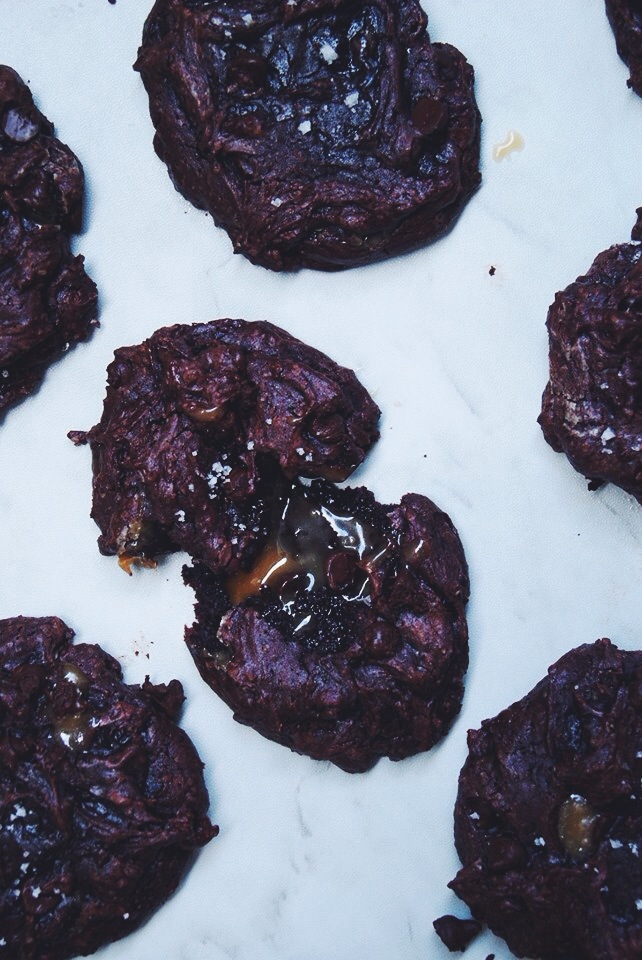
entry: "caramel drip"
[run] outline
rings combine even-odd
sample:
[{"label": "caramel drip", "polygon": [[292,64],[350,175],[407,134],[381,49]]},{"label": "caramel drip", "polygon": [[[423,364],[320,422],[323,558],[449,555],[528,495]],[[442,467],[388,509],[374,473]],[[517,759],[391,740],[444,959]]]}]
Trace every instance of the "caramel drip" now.
[{"label": "caramel drip", "polygon": [[229,598],[234,605],[238,605],[249,597],[257,594],[263,585],[268,585],[272,577],[278,572],[285,573],[284,568],[288,566],[291,561],[276,543],[270,543],[248,571],[241,571],[227,579],[226,587]]},{"label": "caramel drip", "polygon": [[370,591],[369,575],[387,552],[389,545],[373,530],[353,516],[336,514],[331,508],[294,486],[281,503],[279,519],[275,523],[268,544],[249,570],[239,572],[226,580],[226,589],[231,602],[236,605],[259,593],[266,586],[278,597],[285,612],[295,614],[301,619],[294,632],[311,624],[311,617],[301,609],[301,602],[318,586],[327,587],[350,601],[362,600]]},{"label": "caramel drip", "polygon": [[130,576],[132,576],[132,565],[153,569],[157,567],[157,562],[152,559],[123,553],[118,555],[118,565]]}]

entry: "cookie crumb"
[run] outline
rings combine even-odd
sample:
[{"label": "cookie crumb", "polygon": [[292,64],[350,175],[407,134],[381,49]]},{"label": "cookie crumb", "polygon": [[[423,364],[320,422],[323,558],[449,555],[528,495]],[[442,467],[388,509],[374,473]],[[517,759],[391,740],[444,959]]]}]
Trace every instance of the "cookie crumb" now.
[{"label": "cookie crumb", "polygon": [[449,951],[454,952],[463,952],[480,933],[482,929],[482,925],[474,919],[464,919],[451,915],[445,915],[433,921],[433,926],[437,934]]}]

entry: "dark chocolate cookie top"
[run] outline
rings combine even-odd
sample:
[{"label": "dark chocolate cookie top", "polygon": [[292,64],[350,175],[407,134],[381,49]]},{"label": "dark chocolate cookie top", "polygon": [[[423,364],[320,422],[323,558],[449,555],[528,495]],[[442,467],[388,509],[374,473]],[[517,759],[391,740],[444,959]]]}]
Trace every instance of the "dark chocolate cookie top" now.
[{"label": "dark chocolate cookie top", "polygon": [[190,741],[174,722],[183,700],[180,682],[157,686],[147,681],[140,688],[122,683],[120,664],[95,645],[71,644],[73,633],[58,618],[17,618],[0,622],[0,957],[9,960],[60,960],[88,954],[132,931],[174,891],[193,851],[208,842],[217,831],[207,819],[208,798],[200,761]]},{"label": "dark chocolate cookie top", "polygon": [[548,675],[527,696],[469,734],[469,756],[461,772],[455,814],[455,840],[463,866],[451,886],[468,905],[475,917],[505,939],[516,956],[559,960],[640,960],[642,945],[642,653],[620,651],[606,639],[571,651],[549,669]]},{"label": "dark chocolate cookie top", "polygon": [[[550,380],[544,392],[540,422],[547,442],[557,451],[565,453],[575,468],[592,481],[613,482],[642,501],[642,243],[616,245],[598,255],[588,273],[557,295],[548,315]],[[638,225],[634,230],[634,237],[638,237]]]},{"label": "dark chocolate cookie top", "polygon": [[606,0],[606,9],[609,20],[615,35],[618,54],[630,69],[630,78],[627,83],[636,93],[642,96],[642,6],[638,0]]},{"label": "dark chocolate cookie top", "polygon": [[408,493],[397,506],[381,506],[365,488],[340,489],[319,480],[305,486],[298,482],[283,487],[274,502],[270,528],[251,567],[221,578],[202,565],[185,569],[185,579],[196,591],[196,622],[185,636],[204,680],[234,709],[236,719],[298,752],[331,761],[349,772],[365,771],[384,756],[397,760],[428,749],[447,732],[460,707],[468,659],[467,630],[464,612],[469,590],[467,568],[459,537],[449,518],[425,497]]},{"label": "dark chocolate cookie top", "polygon": [[163,328],[142,344],[118,350],[108,372],[108,387],[102,420],[87,433],[72,433],[74,441],[91,443],[94,470],[92,515],[102,531],[98,546],[104,554],[117,554],[126,568],[132,561],[146,563],[165,550],[185,549],[214,569],[232,573],[241,561],[253,557],[257,539],[267,531],[269,503],[280,476],[317,476],[342,481],[355,469],[377,437],[378,409],[353,373],[273,325],[227,319],[200,325]]},{"label": "dark chocolate cookie top", "polygon": [[0,65],[0,418],[7,408],[29,394],[39,385],[47,366],[73,344],[86,338],[96,324],[97,298],[95,285],[85,273],[81,256],[71,256],[68,236],[81,228],[84,175],[79,162],[70,149],[54,137],[52,125],[35,106],[29,90],[12,68]]},{"label": "dark chocolate cookie top", "polygon": [[415,247],[445,232],[481,181],[478,171],[480,118],[473,94],[473,70],[457,49],[445,44],[431,43],[426,30],[427,18],[416,0],[250,0],[244,4],[200,0],[157,0],[146,24],[137,65],[149,95],[157,154],[166,162],[175,185],[195,206],[208,210],[230,236],[236,249],[255,263],[280,271],[302,266],[330,270],[371,262]]}]

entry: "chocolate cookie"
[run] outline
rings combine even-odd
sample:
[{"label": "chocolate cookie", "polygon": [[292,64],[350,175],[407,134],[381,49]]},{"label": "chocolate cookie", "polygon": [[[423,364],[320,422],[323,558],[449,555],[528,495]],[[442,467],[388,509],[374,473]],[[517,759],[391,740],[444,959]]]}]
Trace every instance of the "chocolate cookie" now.
[{"label": "chocolate cookie", "polygon": [[304,266],[328,271],[366,263],[408,250],[446,232],[478,185],[480,117],[473,95],[473,70],[459,51],[448,45],[431,43],[426,30],[427,19],[417,0],[250,0],[243,4],[200,0],[157,0],[147,21],[136,66],[148,91],[157,153],[167,165],[175,185],[193,204],[208,211],[230,235],[235,249],[253,262],[278,271]]},{"label": "chocolate cookie", "polygon": [[217,831],[207,819],[208,798],[200,762],[191,742],[174,721],[183,700],[181,684],[132,686],[122,683],[120,665],[97,646],[71,643],[73,633],[57,618],[0,620],[0,955],[8,960],[59,960],[88,954],[132,931],[173,892],[194,850],[209,841]]},{"label": "chocolate cookie", "polygon": [[272,491],[279,478],[307,475],[342,481],[354,470],[377,437],[378,409],[352,372],[270,324],[229,320],[161,329],[141,345],[118,350],[108,372],[108,388],[102,420],[87,433],[71,433],[75,442],[90,442],[93,454],[94,490],[92,515],[102,531],[98,546],[104,554],[116,554],[126,570],[132,562],[148,564],[161,552],[183,548],[218,572],[233,573],[240,562],[253,558],[257,539],[266,535]]},{"label": "chocolate cookie", "polygon": [[313,758],[330,760],[348,772],[365,771],[384,755],[396,761],[431,747],[449,728],[460,707],[468,659],[467,632],[464,610],[469,590],[467,569],[460,540],[449,518],[425,497],[409,493],[398,506],[382,506],[366,488],[340,489],[319,480],[306,485],[296,482],[283,486],[274,500],[269,532],[259,540],[260,550],[250,567],[221,578],[201,564],[185,570],[185,579],[196,591],[196,622],[185,637],[203,678],[234,710],[236,719],[253,727],[265,736]]},{"label": "chocolate cookie", "polygon": [[450,885],[477,918],[505,940],[516,956],[557,960],[636,960],[642,955],[642,652],[621,652],[606,639],[571,651],[549,669],[548,675],[527,696],[469,734],[469,755],[461,773],[455,813],[455,840],[463,867]]},{"label": "chocolate cookie", "polygon": [[639,0],[606,0],[606,9],[608,18],[615,35],[618,54],[630,69],[630,78],[627,83],[636,93],[642,96],[642,7]]},{"label": "chocolate cookie", "polygon": [[[540,422],[547,442],[557,451],[565,453],[574,467],[593,482],[614,482],[642,502],[642,243],[616,245],[598,255],[588,273],[557,295],[548,315],[550,380],[544,392]],[[642,239],[642,232],[639,223],[633,231],[633,239]]]},{"label": "chocolate cookie", "polygon": [[80,163],[69,149],[53,136],[53,126],[36,108],[29,90],[12,68],[0,65],[0,419],[6,409],[36,389],[48,365],[76,342],[85,339],[96,325],[97,299],[95,283],[85,274],[82,256],[71,256],[68,237],[80,230],[82,217],[83,173]]}]

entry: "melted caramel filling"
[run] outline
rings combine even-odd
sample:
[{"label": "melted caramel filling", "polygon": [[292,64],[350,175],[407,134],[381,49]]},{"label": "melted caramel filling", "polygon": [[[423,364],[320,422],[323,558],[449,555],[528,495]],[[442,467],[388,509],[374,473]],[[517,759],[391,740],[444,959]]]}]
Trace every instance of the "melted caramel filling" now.
[{"label": "melted caramel filling", "polygon": [[184,412],[192,419],[198,422],[205,422],[203,423],[215,422],[221,419],[225,411],[225,404],[219,404],[209,407],[200,407],[194,406],[186,407]]},{"label": "melted caramel filling", "polygon": [[119,566],[129,575],[133,575],[131,568],[133,564],[148,568],[154,568],[158,565],[155,560],[146,558],[133,552],[139,547],[140,541],[144,538],[145,530],[145,523],[141,520],[134,520],[128,525],[123,527],[117,539],[117,557]]},{"label": "melted caramel filling", "polygon": [[90,683],[89,679],[75,664],[68,662],[64,662],[60,664],[64,671],[63,675],[63,679],[71,683],[76,687],[79,694],[86,691]]},{"label": "melted caramel filling", "polygon": [[54,735],[56,739],[66,747],[74,751],[82,749],[88,746],[91,730],[88,713],[84,711],[77,713],[69,714],[60,718],[54,725]]},{"label": "melted caramel filling", "polygon": [[572,858],[578,860],[586,860],[595,850],[594,831],[599,817],[590,805],[581,797],[573,795],[560,806],[558,822],[558,833],[563,846]]},{"label": "melted caramel filling", "polygon": [[364,600],[370,593],[370,573],[387,553],[390,545],[377,533],[354,516],[337,514],[328,506],[318,501],[298,487],[293,487],[281,505],[281,511],[268,543],[251,568],[227,579],[226,588],[230,600],[236,605],[267,588],[278,598],[285,612],[295,615],[294,634],[313,626],[313,614],[300,603],[318,587],[329,588],[350,602]]},{"label": "melted caramel filling", "polygon": [[118,554],[118,565],[130,576],[132,576],[132,565],[153,569],[157,567],[157,563],[155,560],[138,556],[133,556],[126,553]]},{"label": "melted caramel filling", "polygon": [[257,594],[262,586],[269,585],[271,578],[280,571],[284,572],[283,568],[288,565],[289,561],[287,557],[281,550],[276,543],[270,543],[259,556],[250,570],[239,572],[227,580],[226,587],[229,598],[234,605],[238,605],[250,596]]}]

